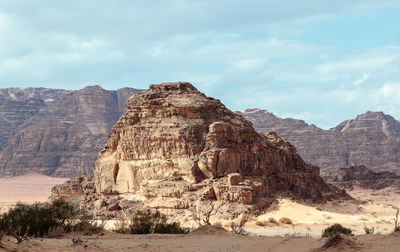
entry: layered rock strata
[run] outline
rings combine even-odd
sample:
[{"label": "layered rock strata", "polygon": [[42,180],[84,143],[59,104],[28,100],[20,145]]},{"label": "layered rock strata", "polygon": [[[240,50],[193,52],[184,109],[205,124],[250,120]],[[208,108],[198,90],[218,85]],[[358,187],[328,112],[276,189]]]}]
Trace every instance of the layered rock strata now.
[{"label": "layered rock strata", "polygon": [[[0,176],[13,176],[28,173],[39,173],[51,176],[66,177],[82,174],[92,174],[92,166],[96,159],[98,151],[103,147],[112,126],[124,111],[124,106],[130,96],[140,90],[126,88],[115,91],[107,91],[98,86],[90,86],[78,91],[65,92],[62,97],[54,96],[47,92],[37,93],[27,93],[26,96],[36,98],[40,93],[42,106],[34,111],[30,117],[25,120],[8,140],[4,148],[0,153]],[[13,97],[18,95],[23,96],[21,92],[14,93]]]},{"label": "layered rock strata", "polygon": [[9,138],[15,134],[20,126],[27,120],[38,113],[40,109],[44,108],[49,104],[58,100],[65,94],[70,92],[66,90],[39,88],[9,88],[7,89],[0,89],[0,151],[5,147]]},{"label": "layered rock strata", "polygon": [[343,167],[364,165],[374,170],[388,170],[398,173],[400,166],[400,122],[396,120],[392,117],[381,112],[368,112],[358,116],[354,119],[345,121],[330,130],[324,130],[313,125],[309,125],[303,121],[289,118],[284,119],[280,118],[265,110],[255,109],[249,109],[242,112],[237,112],[252,122],[255,129],[260,133],[272,131],[276,132],[282,137],[291,142],[297,149],[306,162],[319,166],[323,171],[334,170]]},{"label": "layered rock strata", "polygon": [[125,112],[113,127],[107,143],[99,155],[94,167],[94,179],[97,192],[105,197],[120,197],[140,202],[150,207],[161,209],[187,210],[198,200],[214,200],[245,205],[256,204],[263,205],[266,201],[279,195],[321,201],[331,198],[348,197],[344,192],[325,183],[319,175],[319,168],[305,163],[291,144],[274,133],[262,135],[256,132],[249,121],[227,109],[220,101],[206,96],[194,88],[190,83],[178,82],[150,86],[149,90],[133,95],[129,100]]},{"label": "layered rock strata", "polygon": [[345,188],[346,190],[353,189],[354,186],[358,186],[362,188],[374,190],[380,190],[388,187],[392,187],[398,191],[400,190],[400,176],[388,171],[374,171],[364,166],[353,166],[345,168],[341,168],[327,173],[322,175],[322,176],[326,182],[333,184],[341,188]]}]

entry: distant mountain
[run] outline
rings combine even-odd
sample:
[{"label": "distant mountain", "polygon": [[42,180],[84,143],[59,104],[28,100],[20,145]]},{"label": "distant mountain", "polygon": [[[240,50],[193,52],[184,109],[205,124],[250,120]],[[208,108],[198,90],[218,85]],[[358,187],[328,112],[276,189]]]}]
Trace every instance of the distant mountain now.
[{"label": "distant mountain", "polygon": [[354,186],[358,186],[366,189],[377,190],[383,189],[388,187],[392,187],[398,191],[400,188],[400,177],[392,172],[386,171],[374,171],[364,166],[352,166],[350,167],[337,169],[329,172],[323,175],[324,180],[329,183],[333,184],[338,187],[346,189],[353,189]]},{"label": "distant mountain", "polygon": [[364,165],[372,169],[389,170],[400,173],[400,122],[396,120],[391,116],[380,112],[367,112],[351,120],[344,121],[337,126],[329,130],[324,130],[313,125],[309,125],[303,121],[289,118],[284,120],[265,110],[257,109],[249,109],[242,112],[237,112],[252,122],[255,129],[260,132],[264,132],[273,131],[293,144],[305,161],[321,167],[322,171],[334,170],[343,167]]},{"label": "distant mountain", "polygon": [[15,134],[19,126],[20,126],[28,119],[38,113],[40,109],[45,108],[47,105],[57,101],[65,94],[71,92],[71,91],[57,89],[37,88],[9,88],[7,89],[0,89],[0,152],[9,138],[9,137]]},{"label": "distant mountain", "polygon": [[[7,101],[0,111],[1,115],[16,125],[12,134],[2,134],[3,148],[0,154],[0,176],[13,176],[31,172],[35,172],[52,176],[69,177],[84,173],[92,173],[92,167],[98,152],[104,145],[112,126],[118,119],[123,112],[125,104],[131,95],[140,91],[139,89],[125,88],[114,91],[107,91],[98,86],[91,86],[78,91],[40,90],[33,90],[28,92],[24,89],[11,89],[7,92],[3,91],[4,97],[8,93]],[[0,125],[1,133],[14,126],[4,123]],[[13,121],[7,118],[15,119]]]}]

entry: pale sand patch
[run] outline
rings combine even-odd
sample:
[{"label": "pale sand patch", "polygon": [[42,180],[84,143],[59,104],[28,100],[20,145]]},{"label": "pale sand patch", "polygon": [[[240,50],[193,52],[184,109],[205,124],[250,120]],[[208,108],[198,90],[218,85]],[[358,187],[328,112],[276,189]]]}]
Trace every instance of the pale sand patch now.
[{"label": "pale sand patch", "polygon": [[44,175],[36,174],[28,174],[26,175],[8,178],[0,178],[0,212],[8,211],[9,207],[14,206],[18,202],[26,203],[30,204],[36,202],[41,202],[46,201],[51,194],[51,189],[54,185],[61,184],[68,180],[67,178],[57,178],[49,177]]},{"label": "pale sand patch", "polygon": [[[359,204],[352,202],[331,202],[326,204],[313,206],[303,205],[287,199],[279,200],[279,204],[278,209],[266,213],[255,218],[246,225],[246,230],[258,235],[273,236],[282,236],[295,234],[299,236],[303,236],[320,237],[324,229],[333,224],[338,223],[344,226],[352,229],[354,234],[359,235],[365,234],[364,228],[365,224],[368,228],[374,227],[376,234],[389,234],[393,232],[394,226],[394,219],[396,212],[396,208],[400,208],[400,195],[396,193],[388,191],[381,191],[365,190],[359,188],[349,192],[355,198],[361,200],[368,200],[363,204]],[[294,225],[287,225],[281,224],[277,225],[268,223],[268,218],[274,218],[277,222],[281,217],[286,217],[292,220]],[[256,225],[256,221],[264,222],[267,226],[261,227]]]}]

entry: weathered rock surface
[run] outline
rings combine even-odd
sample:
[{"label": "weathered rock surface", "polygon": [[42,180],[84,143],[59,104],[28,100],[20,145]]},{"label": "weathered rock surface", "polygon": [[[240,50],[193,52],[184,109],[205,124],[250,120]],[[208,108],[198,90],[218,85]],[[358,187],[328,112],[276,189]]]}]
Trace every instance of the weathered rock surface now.
[{"label": "weathered rock surface", "polygon": [[374,171],[364,166],[352,166],[345,168],[341,168],[327,173],[322,175],[322,176],[326,182],[330,183],[342,188],[351,189],[355,186],[358,186],[367,189],[378,190],[383,189],[389,187],[400,188],[400,177],[392,172],[384,171]]},{"label": "weathered rock surface", "polygon": [[306,162],[319,166],[323,171],[330,170],[334,170],[343,167],[364,165],[374,170],[389,170],[400,173],[400,122],[396,120],[392,117],[381,112],[368,112],[358,116],[352,120],[345,121],[330,130],[324,130],[319,128],[314,125],[309,125],[301,120],[289,119],[282,119],[265,110],[255,109],[249,109],[238,114],[240,114],[252,122],[255,129],[259,132],[267,132],[272,131],[291,142],[296,148]]},{"label": "weathered rock surface", "polygon": [[[91,174],[93,164],[96,160],[97,152],[101,149],[105,142],[112,126],[123,112],[125,103],[131,95],[140,90],[126,88],[115,91],[108,91],[96,86],[91,86],[78,91],[65,92],[61,98],[45,92],[42,95],[42,105],[48,102],[47,106],[41,106],[33,115],[23,122],[15,133],[13,137],[8,139],[6,146],[0,153],[0,176],[13,176],[32,172],[61,177],[70,177],[80,174]],[[35,99],[38,93],[28,94]]]},{"label": "weathered rock surface", "polygon": [[244,204],[255,204],[278,195],[283,195],[298,198],[309,198],[317,201],[347,195],[342,191],[325,183],[319,175],[319,168],[305,164],[292,145],[274,133],[264,135],[258,134],[247,120],[229,110],[218,100],[206,96],[194,88],[190,83],[180,82],[151,85],[149,90],[133,95],[129,100],[125,112],[113,127],[107,143],[99,155],[94,168],[94,176],[97,192],[106,195],[116,194],[143,202],[148,206],[161,209],[188,209],[199,199]]},{"label": "weathered rock surface", "polygon": [[39,110],[45,107],[49,104],[60,99],[65,94],[69,92],[65,90],[38,88],[10,88],[6,89],[0,89],[0,151],[5,147],[7,140],[17,132],[19,126],[21,126],[25,121],[39,112]]}]

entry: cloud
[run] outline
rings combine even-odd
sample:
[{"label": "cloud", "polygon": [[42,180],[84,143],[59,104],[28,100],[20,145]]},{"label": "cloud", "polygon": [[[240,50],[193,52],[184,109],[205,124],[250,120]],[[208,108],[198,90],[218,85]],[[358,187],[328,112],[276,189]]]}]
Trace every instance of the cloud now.
[{"label": "cloud", "polygon": [[[391,83],[400,78],[399,69],[400,55],[398,45],[392,43],[376,44],[367,48],[351,48],[341,45],[318,41],[320,34],[310,34],[310,24],[318,23],[322,20],[335,20],[347,15],[361,20],[377,14],[377,10],[400,7],[399,1],[353,0],[324,1],[316,0],[294,1],[290,0],[272,1],[251,0],[247,1],[201,1],[175,0],[167,1],[89,0],[81,1],[39,0],[27,8],[27,0],[4,0],[0,7],[0,87],[19,86],[42,86],[64,88],[80,88],[89,84],[99,84],[108,89],[130,86],[138,88],[147,88],[148,84],[165,81],[184,80],[191,81],[202,91],[221,100],[231,109],[240,110],[249,107],[261,107],[282,115],[302,115],[310,122],[326,127],[367,109],[388,108],[390,99],[384,100],[373,96],[382,87],[382,83]],[[335,29],[346,30],[340,23]],[[369,97],[370,105],[362,100]],[[374,37],[374,29],[367,33]],[[396,28],[394,24],[384,29]],[[332,27],[326,27],[329,33]]]},{"label": "cloud", "polygon": [[360,77],[362,78],[360,78],[355,81],[355,85],[358,85],[356,86],[360,85],[366,81],[370,78],[370,74],[366,73],[365,73]]}]

